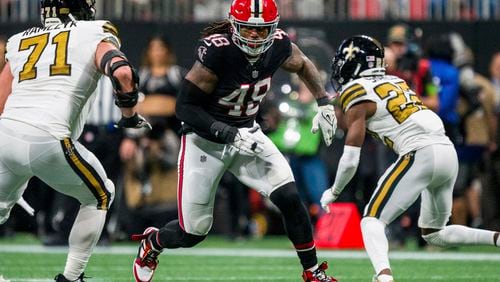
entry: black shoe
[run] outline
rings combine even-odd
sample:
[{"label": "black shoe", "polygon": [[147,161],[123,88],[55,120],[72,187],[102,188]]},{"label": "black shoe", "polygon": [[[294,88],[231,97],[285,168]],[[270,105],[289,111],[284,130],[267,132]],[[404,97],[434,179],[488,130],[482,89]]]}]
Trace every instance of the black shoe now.
[{"label": "black shoe", "polygon": [[83,273],[75,280],[70,280],[66,279],[66,278],[63,274],[59,274],[53,279],[57,282],[84,282],[83,278],[87,278],[88,277],[84,277],[84,273]]}]

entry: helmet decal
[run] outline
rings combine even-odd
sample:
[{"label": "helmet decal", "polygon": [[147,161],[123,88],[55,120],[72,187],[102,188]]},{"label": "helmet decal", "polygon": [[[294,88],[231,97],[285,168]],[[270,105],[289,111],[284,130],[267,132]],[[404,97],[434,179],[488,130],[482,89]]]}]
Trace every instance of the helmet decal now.
[{"label": "helmet decal", "polygon": [[262,14],[262,12],[260,12],[261,6],[262,5],[259,5],[261,1],[259,0],[253,0],[252,3],[251,11],[255,12],[253,16],[256,18],[260,17]]},{"label": "helmet decal", "polygon": [[354,42],[351,42],[349,46],[345,48],[343,48],[342,53],[346,55],[345,56],[346,60],[350,60],[354,58],[359,51],[360,53],[360,48],[354,46]]}]

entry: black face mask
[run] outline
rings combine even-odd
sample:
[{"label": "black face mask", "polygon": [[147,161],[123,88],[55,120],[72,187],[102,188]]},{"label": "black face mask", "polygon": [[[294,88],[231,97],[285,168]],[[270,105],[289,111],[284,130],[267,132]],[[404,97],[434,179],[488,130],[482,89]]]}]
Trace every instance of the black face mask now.
[{"label": "black face mask", "polygon": [[342,66],[344,65],[344,61],[337,56],[334,57],[331,67],[332,71],[332,73],[330,79],[331,84],[333,89],[337,92],[340,92],[342,89],[342,84],[344,83],[344,79],[341,76]]}]

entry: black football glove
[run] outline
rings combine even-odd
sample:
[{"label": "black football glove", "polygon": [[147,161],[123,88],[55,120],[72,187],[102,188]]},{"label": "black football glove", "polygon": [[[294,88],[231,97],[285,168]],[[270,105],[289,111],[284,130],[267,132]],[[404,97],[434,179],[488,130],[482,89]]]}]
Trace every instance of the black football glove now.
[{"label": "black football glove", "polygon": [[222,122],[215,121],[211,126],[210,131],[210,132],[220,141],[226,144],[230,144],[234,142],[236,137],[238,133],[238,128],[229,125]]},{"label": "black football glove", "polygon": [[130,128],[139,129],[144,128],[152,131],[152,127],[150,123],[143,117],[137,113],[136,113],[131,117],[127,117],[129,118],[122,116],[122,117],[115,126],[117,128]]}]

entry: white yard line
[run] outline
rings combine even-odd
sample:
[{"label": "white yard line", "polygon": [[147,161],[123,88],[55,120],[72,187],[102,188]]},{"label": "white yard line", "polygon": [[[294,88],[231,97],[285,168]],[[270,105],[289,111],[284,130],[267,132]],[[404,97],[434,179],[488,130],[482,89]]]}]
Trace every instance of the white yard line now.
[{"label": "white yard line", "polygon": [[[262,249],[240,249],[218,248],[193,248],[191,249],[182,249],[166,250],[163,255],[208,256],[222,256],[245,257],[296,257],[296,252],[292,250]],[[439,260],[462,261],[500,261],[500,253],[474,253],[452,252],[407,252],[395,251],[390,253],[391,259],[400,260]],[[22,245],[0,245],[0,253],[54,253],[65,254],[67,251],[67,247],[50,247]],[[337,250],[333,251],[319,250],[317,255],[322,258],[351,259],[367,259],[367,254],[363,251],[345,251]],[[114,254],[135,255],[137,251],[137,247],[127,246],[117,246],[115,247],[97,247],[93,253],[108,254]]]}]

